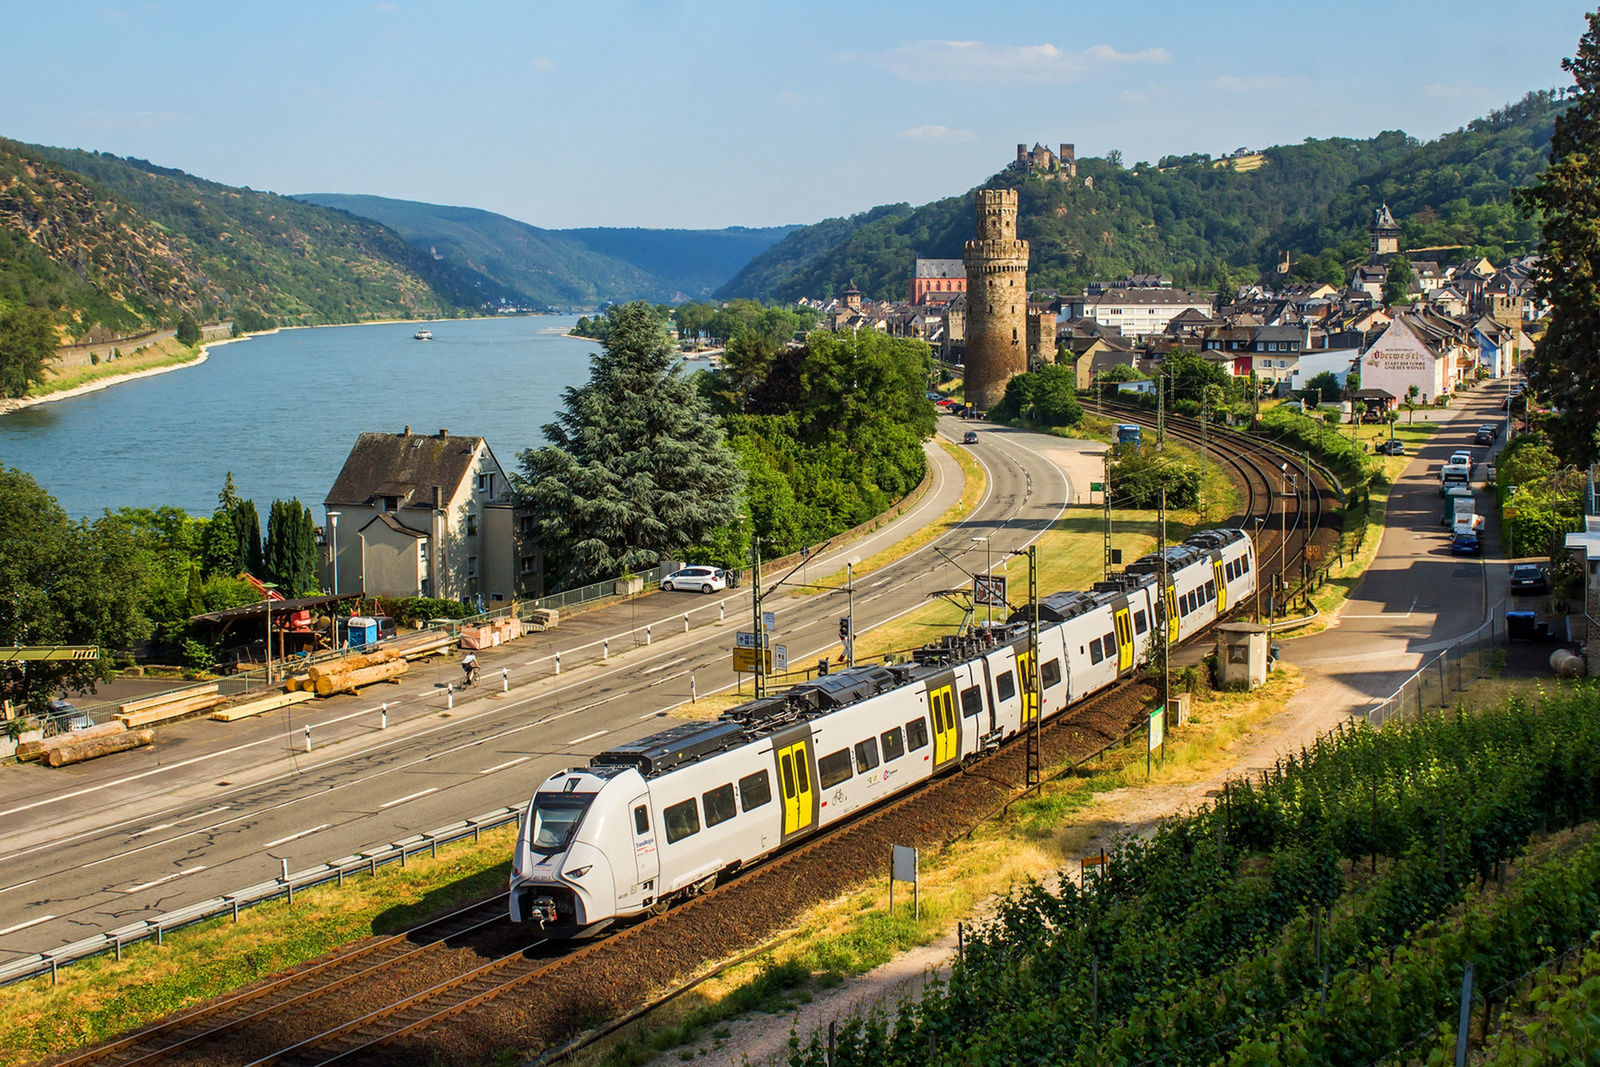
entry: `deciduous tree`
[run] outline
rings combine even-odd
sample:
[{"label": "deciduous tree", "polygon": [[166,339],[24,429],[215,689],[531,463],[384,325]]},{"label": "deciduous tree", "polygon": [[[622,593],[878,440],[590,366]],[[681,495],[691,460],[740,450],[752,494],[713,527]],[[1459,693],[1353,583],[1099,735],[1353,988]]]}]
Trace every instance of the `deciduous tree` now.
[{"label": "deciduous tree", "polygon": [[46,362],[54,356],[59,337],[46,312],[28,307],[15,307],[0,314],[0,393],[9,398],[26,397],[30,386],[42,378]]}]

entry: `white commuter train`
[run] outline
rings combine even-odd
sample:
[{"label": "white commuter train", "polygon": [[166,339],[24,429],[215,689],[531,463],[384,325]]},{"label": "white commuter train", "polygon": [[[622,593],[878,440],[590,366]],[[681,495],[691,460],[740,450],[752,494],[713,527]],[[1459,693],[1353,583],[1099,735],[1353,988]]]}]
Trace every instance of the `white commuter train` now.
[{"label": "white commuter train", "polygon": [[1167,550],[1167,611],[1159,610],[1160,556],[1151,553],[1091,591],[1054,594],[1039,600],[1040,696],[1030,692],[1029,609],[1018,611],[1004,624],[920,650],[911,664],[855,667],[734,708],[715,721],[688,723],[600,753],[587,768],[559,771],[540,785],[529,803],[515,852],[510,884],[510,918],[538,922],[554,936],[574,936],[611,922],[641,916],[709,889],[725,877],[1010,739],[1040,716],[1046,718],[1129,675],[1147,661],[1164,617],[1175,644],[1185,640],[1255,592],[1256,572],[1252,542],[1241,530],[1206,530]]}]

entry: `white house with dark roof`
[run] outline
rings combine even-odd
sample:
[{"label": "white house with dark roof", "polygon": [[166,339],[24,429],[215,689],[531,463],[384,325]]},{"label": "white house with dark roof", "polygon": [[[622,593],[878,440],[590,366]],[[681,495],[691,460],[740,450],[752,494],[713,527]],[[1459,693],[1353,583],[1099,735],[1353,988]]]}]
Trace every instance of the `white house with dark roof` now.
[{"label": "white house with dark roof", "polygon": [[481,597],[487,603],[539,591],[540,553],[524,545],[514,515],[509,480],[483,437],[450,435],[445,429],[434,435],[413,434],[408,426],[402,433],[361,433],[325,501],[325,584],[333,587],[333,552],[337,551],[337,593],[399,597],[424,596],[463,600]]},{"label": "white house with dark roof", "polygon": [[1165,330],[1169,322],[1182,313],[1192,310],[1210,318],[1212,305],[1209,297],[1181,289],[1164,287],[1109,289],[1097,295],[1065,298],[1063,302],[1070,316],[1090,318],[1103,326],[1114,327],[1125,337],[1159,334]]}]

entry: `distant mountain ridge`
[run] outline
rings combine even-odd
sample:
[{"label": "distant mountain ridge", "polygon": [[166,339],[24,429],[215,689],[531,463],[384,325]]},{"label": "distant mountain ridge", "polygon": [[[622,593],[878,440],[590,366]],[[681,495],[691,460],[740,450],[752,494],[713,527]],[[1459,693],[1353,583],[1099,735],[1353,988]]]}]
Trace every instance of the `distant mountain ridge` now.
[{"label": "distant mountain ridge", "polygon": [[753,258],[800,226],[698,230],[621,228],[545,229],[488,211],[358,194],[307,193],[296,198],[381,223],[400,234],[410,245],[471,277],[487,280],[516,293],[519,304],[542,306],[587,306],[632,299],[673,302],[707,297]]},{"label": "distant mountain ridge", "polygon": [[[1077,178],[1063,181],[1006,167],[980,188],[1017,188],[1019,195],[1018,236],[1030,242],[1030,287],[1076,289],[1091,280],[1140,273],[1172,275],[1178,284],[1211,289],[1257,279],[1274,271],[1287,253],[1295,280],[1344,283],[1350,265],[1365,258],[1372,212],[1386,200],[1402,223],[1404,248],[1451,244],[1495,259],[1534,248],[1539,230],[1513,203],[1512,191],[1532,181],[1546,164],[1552,121],[1567,102],[1542,91],[1425,144],[1394,130],[1364,139],[1332,138],[1262,149],[1260,166],[1237,171],[1230,160],[1195,154],[1127,168],[1105,159],[1079,157]],[[905,299],[916,257],[960,257],[973,228],[971,191],[916,207],[892,205],[798,229],[751,262],[715,294],[720,298],[750,297],[783,302],[837,296],[851,281],[874,299]]]}]

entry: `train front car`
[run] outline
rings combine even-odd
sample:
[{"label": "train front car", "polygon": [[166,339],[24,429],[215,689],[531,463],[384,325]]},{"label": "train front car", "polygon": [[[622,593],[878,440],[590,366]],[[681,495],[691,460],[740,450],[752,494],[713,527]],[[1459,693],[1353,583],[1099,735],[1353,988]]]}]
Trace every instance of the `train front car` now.
[{"label": "train front car", "polygon": [[[574,937],[617,918],[619,897],[631,894],[648,902],[653,885],[636,877],[645,858],[654,858],[656,847],[648,816],[647,786],[636,768],[621,766],[602,766],[558,772],[539,786],[529,804],[515,852],[510,882],[510,916],[513,922],[536,922],[555,937]],[[647,808],[643,831],[636,831],[632,811],[636,801]],[[610,857],[634,859],[641,864],[639,869],[618,870]]]}]

